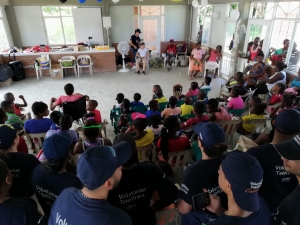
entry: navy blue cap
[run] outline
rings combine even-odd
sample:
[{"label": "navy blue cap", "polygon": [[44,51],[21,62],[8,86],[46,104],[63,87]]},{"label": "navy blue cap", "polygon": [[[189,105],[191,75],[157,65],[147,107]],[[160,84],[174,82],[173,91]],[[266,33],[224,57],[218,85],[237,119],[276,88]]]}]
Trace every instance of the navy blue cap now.
[{"label": "navy blue cap", "polygon": [[59,159],[63,159],[68,156],[72,140],[71,135],[66,132],[61,132],[57,134],[55,134],[45,139],[44,143],[43,144],[43,152],[47,160]]},{"label": "navy blue cap", "polygon": [[277,132],[287,135],[297,134],[300,133],[300,112],[294,109],[285,109],[275,118],[274,123],[274,128],[275,128]]},{"label": "navy blue cap", "polygon": [[124,165],[128,160],[132,153],[131,145],[127,142],[123,141],[111,147],[109,146],[103,146],[91,147],[86,150],[79,158],[77,165],[77,176],[81,181],[84,187],[90,190],[94,190],[98,188],[104,184],[115,172],[117,168]]},{"label": "navy blue cap", "polygon": [[204,148],[211,148],[215,145],[219,143],[225,142],[225,133],[223,129],[218,124],[214,123],[206,123],[200,122],[196,124],[195,129],[196,134],[198,135]]},{"label": "navy blue cap", "polygon": [[227,180],[230,183],[234,199],[237,204],[241,209],[252,212],[258,211],[260,208],[260,204],[258,192],[263,180],[263,171],[259,162],[254,157],[247,153],[240,151],[236,150],[231,152],[230,152],[223,156],[222,162],[221,166]]},{"label": "navy blue cap", "polygon": [[13,144],[15,139],[16,139],[16,135],[17,133],[21,128],[20,124],[16,123],[12,123],[14,124],[1,124],[0,127],[0,148],[2,149],[6,149],[10,148]]},{"label": "navy blue cap", "polygon": [[288,160],[300,160],[300,135],[298,135],[296,136],[290,140],[279,144],[273,145],[278,152],[281,156]]}]

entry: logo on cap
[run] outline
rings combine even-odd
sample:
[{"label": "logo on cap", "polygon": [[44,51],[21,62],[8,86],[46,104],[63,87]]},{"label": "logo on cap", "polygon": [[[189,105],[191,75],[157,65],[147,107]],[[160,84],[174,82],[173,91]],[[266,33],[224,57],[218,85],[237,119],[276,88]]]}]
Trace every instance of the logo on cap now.
[{"label": "logo on cap", "polygon": [[294,140],[298,143],[296,144],[300,145],[300,139],[299,135],[298,135],[294,137]]},{"label": "logo on cap", "polygon": [[111,151],[112,155],[112,156],[116,157],[116,155],[115,151],[112,147],[108,146]]},{"label": "logo on cap", "polygon": [[245,192],[250,194],[255,193],[258,191],[262,184],[263,180],[261,180],[261,181],[257,183],[255,182],[250,182],[250,184],[251,188],[245,190]]}]

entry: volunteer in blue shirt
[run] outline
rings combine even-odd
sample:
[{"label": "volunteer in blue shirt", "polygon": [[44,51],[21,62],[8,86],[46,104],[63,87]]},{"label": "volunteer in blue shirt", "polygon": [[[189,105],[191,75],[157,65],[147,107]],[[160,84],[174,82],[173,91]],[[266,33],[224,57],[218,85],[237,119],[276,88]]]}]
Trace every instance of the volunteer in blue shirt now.
[{"label": "volunteer in blue shirt", "polygon": [[43,144],[43,152],[47,160],[48,161],[37,166],[34,170],[32,174],[31,179],[32,186],[46,217],[49,217],[51,207],[54,202],[61,192],[65,189],[69,187],[82,188],[82,185],[79,179],[75,175],[71,173],[66,171],[66,167],[69,159],[70,159],[69,154],[72,142],[72,138],[67,132],[62,132],[46,138]]},{"label": "volunteer in blue shirt", "polygon": [[[36,203],[30,198],[17,198],[9,196],[9,192],[13,182],[13,177],[8,168],[6,163],[0,158],[0,224],[18,225],[36,225],[38,224],[43,225],[47,225],[47,220],[38,212]],[[1,155],[0,157],[7,161],[8,158],[5,159],[5,155]]]},{"label": "volunteer in blue shirt", "polygon": [[274,129],[274,136],[272,142],[267,144],[251,148],[246,152],[255,157],[259,162],[264,172],[263,177],[263,182],[261,187],[258,192],[266,201],[269,207],[272,214],[276,213],[278,205],[282,202],[282,200],[290,194],[296,187],[298,183],[295,175],[285,172],[282,160],[276,149],[274,145],[287,141],[291,139],[300,132],[300,113],[293,109],[286,109],[281,112],[275,119],[273,123]]},{"label": "volunteer in blue shirt", "polygon": [[200,123],[195,126],[195,131],[198,136],[198,144],[202,153],[202,159],[196,162],[185,170],[181,187],[178,195],[179,199],[177,207],[179,212],[182,214],[182,224],[198,224],[207,223],[210,219],[214,219],[218,216],[207,211],[199,211],[193,210],[193,196],[203,193],[204,187],[211,194],[219,196],[223,207],[227,208],[227,198],[225,193],[220,188],[218,182],[218,172],[221,162],[221,157],[228,148],[228,146],[225,142],[225,134],[223,129],[218,124],[210,123]]},{"label": "volunteer in blue shirt", "polygon": [[299,202],[300,196],[300,136],[298,135],[289,141],[278,144],[274,146],[280,155],[286,172],[296,175],[298,182],[297,186],[294,191],[290,194],[282,201],[277,210],[277,214],[274,217],[274,224],[279,225],[300,225],[300,200]]},{"label": "volunteer in blue shirt", "polygon": [[210,211],[217,214],[220,217],[214,221],[212,225],[231,225],[235,224],[242,225],[265,225],[270,224],[270,213],[266,203],[258,194],[258,192],[263,180],[263,171],[258,161],[250,155],[241,151],[236,150],[226,154],[223,158],[219,171],[219,187],[226,193],[228,200],[228,210],[225,211],[221,206],[220,199],[218,196],[210,195],[211,200],[211,204],[206,208]]},{"label": "volunteer in blue shirt", "polygon": [[130,217],[123,211],[111,205],[107,202],[107,197],[109,192],[117,187],[122,175],[122,165],[125,164],[131,155],[131,146],[126,142],[121,142],[112,147],[102,146],[88,148],[80,157],[77,164],[77,175],[83,185],[83,189],[69,188],[65,189],[59,196],[54,203],[52,207],[50,217],[48,221],[49,225],[59,225],[63,224],[78,225],[88,224],[107,225],[132,225]]}]

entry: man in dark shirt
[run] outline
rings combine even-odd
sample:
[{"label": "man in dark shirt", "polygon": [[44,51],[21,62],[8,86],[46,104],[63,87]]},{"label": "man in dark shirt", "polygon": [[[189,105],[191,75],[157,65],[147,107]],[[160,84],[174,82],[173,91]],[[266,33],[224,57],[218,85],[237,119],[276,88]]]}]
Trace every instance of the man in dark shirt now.
[{"label": "man in dark shirt", "polygon": [[280,155],[286,172],[296,175],[298,182],[297,186],[294,191],[285,198],[280,204],[274,217],[274,224],[279,225],[300,225],[300,185],[300,136],[298,135],[289,141],[278,144],[274,146]]},{"label": "man in dark shirt", "polygon": [[49,217],[51,207],[54,202],[61,192],[65,189],[69,187],[82,188],[80,181],[75,175],[66,171],[66,167],[69,159],[69,153],[72,141],[71,136],[66,132],[62,132],[49,137],[45,140],[43,144],[43,152],[48,162],[38,165],[32,173],[31,180],[34,191],[43,210],[46,217]]},{"label": "man in dark shirt", "polygon": [[133,63],[135,64],[135,60],[136,54],[139,48],[139,44],[141,41],[139,36],[141,32],[142,33],[140,29],[136,29],[135,32],[135,34],[131,36],[129,44],[130,44],[131,48],[131,50],[134,56],[132,62]]},{"label": "man in dark shirt", "polygon": [[[108,196],[108,202],[114,206],[126,211],[132,219],[133,225],[156,225],[155,210],[159,211],[173,203],[176,199],[178,190],[174,184],[171,181],[156,165],[149,162],[140,163],[138,162],[136,145],[134,138],[130,135],[126,134],[120,134],[114,139],[114,144],[124,141],[128,142],[130,144],[132,151],[131,157],[123,167],[122,172],[122,177],[118,188],[110,192]],[[155,191],[157,191],[160,199],[150,206],[152,197]]]},{"label": "man in dark shirt", "polygon": [[76,225],[91,224],[106,225],[110,224],[117,225],[131,225],[132,223],[130,217],[123,211],[111,205],[107,202],[107,197],[109,192],[117,187],[122,176],[122,165],[126,163],[130,157],[131,153],[131,146],[126,142],[121,142],[113,147],[105,146],[90,147],[80,156],[77,165],[77,175],[84,187],[80,190],[73,187],[65,189],[59,196],[54,203],[52,207],[50,217],[48,221],[49,225],[58,225],[65,224]]},{"label": "man in dark shirt", "polygon": [[269,207],[272,214],[276,213],[277,208],[281,201],[296,188],[298,182],[295,175],[289,173],[284,170],[283,162],[282,161],[274,146],[275,145],[289,140],[293,138],[296,134],[300,133],[300,113],[293,109],[289,109],[281,112],[275,119],[273,123],[275,131],[274,133],[274,137],[271,143],[251,148],[246,152],[255,157],[259,162],[263,169],[264,173],[263,182],[261,187],[258,192],[260,196],[264,197]]},{"label": "man in dark shirt", "polygon": [[190,224],[207,223],[211,219],[217,216],[207,211],[197,211],[193,210],[193,196],[203,193],[204,187],[209,193],[220,197],[223,207],[227,208],[227,198],[225,193],[220,188],[218,182],[218,172],[221,162],[221,158],[224,152],[227,150],[228,146],[225,142],[225,134],[223,129],[219,125],[211,123],[198,123],[195,127],[195,131],[199,137],[198,144],[201,149],[202,155],[202,159],[196,162],[185,170],[181,187],[178,196],[180,199],[177,206],[178,210],[182,214],[182,224]]},{"label": "man in dark shirt", "polygon": [[266,225],[270,223],[270,213],[266,203],[258,194],[258,190],[262,183],[263,175],[263,171],[258,161],[250,155],[241,151],[236,150],[231,152],[230,152],[223,156],[222,163],[219,170],[219,186],[226,194],[228,198],[228,210],[225,211],[221,206],[220,198],[214,195],[210,195],[211,200],[211,204],[206,208],[210,211],[219,215],[219,218],[214,221],[212,225],[231,225],[235,224],[244,225]]}]

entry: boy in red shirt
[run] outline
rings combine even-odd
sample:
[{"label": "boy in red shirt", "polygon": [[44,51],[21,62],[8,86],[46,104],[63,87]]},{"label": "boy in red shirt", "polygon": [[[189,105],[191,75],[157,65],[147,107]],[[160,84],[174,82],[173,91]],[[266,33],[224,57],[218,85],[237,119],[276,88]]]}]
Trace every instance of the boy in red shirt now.
[{"label": "boy in red shirt", "polygon": [[94,113],[95,117],[94,115],[94,119],[98,124],[102,123],[102,119],[100,111],[96,109],[98,105],[98,102],[95,100],[91,100],[87,102],[86,110],[90,113]]},{"label": "boy in red shirt", "polygon": [[23,119],[26,116],[20,112],[23,111],[22,107],[27,107],[27,103],[23,95],[19,95],[19,98],[23,100],[23,104],[15,103],[14,102],[15,100],[15,98],[13,94],[9,92],[4,95],[4,100],[7,101],[14,103],[14,108],[14,112],[15,114]]},{"label": "boy in red shirt", "polygon": [[168,71],[172,69],[172,64],[175,59],[175,58],[177,51],[176,45],[174,44],[174,40],[172,39],[170,39],[169,43],[171,43],[167,46],[166,57],[166,62],[167,62],[169,66],[167,67]]},{"label": "boy in red shirt", "polygon": [[182,129],[185,129],[197,124],[197,123],[202,122],[208,122],[209,119],[207,115],[203,115],[204,111],[204,107],[203,103],[199,102],[196,102],[194,106],[194,113],[196,116],[196,118],[191,118],[182,124]]}]

